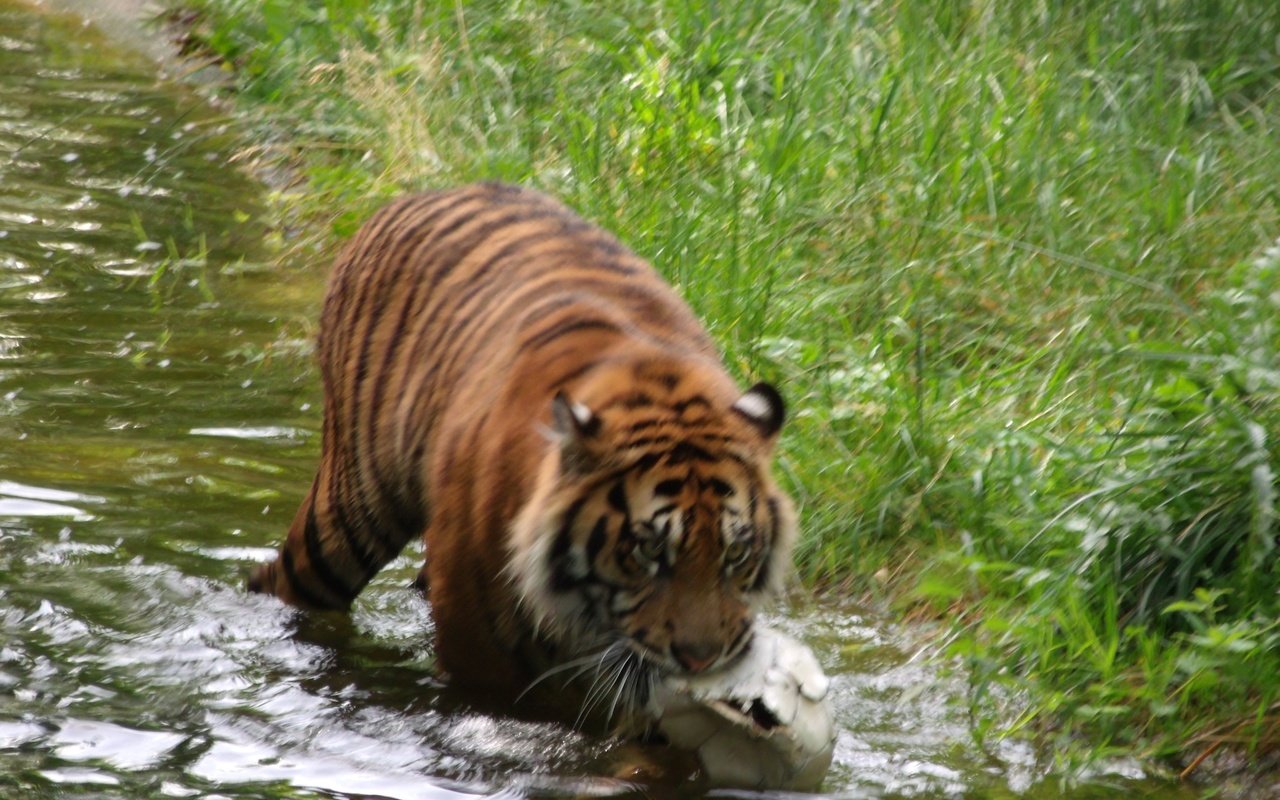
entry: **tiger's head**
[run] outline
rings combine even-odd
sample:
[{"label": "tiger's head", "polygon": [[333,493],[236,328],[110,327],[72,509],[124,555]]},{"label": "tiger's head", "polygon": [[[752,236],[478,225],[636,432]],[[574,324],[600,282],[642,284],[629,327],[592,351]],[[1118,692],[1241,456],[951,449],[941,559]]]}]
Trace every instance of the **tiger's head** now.
[{"label": "tiger's head", "polygon": [[584,653],[621,654],[646,672],[690,674],[713,670],[732,662],[751,641],[754,617],[762,602],[779,591],[788,570],[796,528],[791,502],[774,484],[768,467],[784,415],[784,405],[776,389],[762,382],[741,394],[718,369],[709,378],[692,371],[648,364],[600,376],[553,398],[549,433],[552,440],[532,494],[513,527],[511,568],[521,599],[539,626]]}]

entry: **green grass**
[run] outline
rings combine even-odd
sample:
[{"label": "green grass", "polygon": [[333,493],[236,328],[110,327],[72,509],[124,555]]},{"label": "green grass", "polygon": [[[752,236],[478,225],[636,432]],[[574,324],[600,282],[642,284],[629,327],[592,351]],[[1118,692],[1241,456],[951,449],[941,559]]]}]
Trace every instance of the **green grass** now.
[{"label": "green grass", "polygon": [[1280,746],[1280,553],[1276,471],[1280,462],[1280,6],[1269,0],[1087,2],[1001,0],[864,2],[512,2],[449,3],[198,0],[193,42],[231,67],[239,104],[275,155],[306,178],[281,204],[343,236],[391,194],[489,177],[528,183],[555,193],[653,259],[708,323],[737,374],[777,380],[793,408],[780,466],[806,521],[798,562],[807,579],[834,590],[879,594],[906,609],[958,619],[954,650],[974,668],[975,733],[1010,730],[991,696],[1030,697],[1012,725],[1063,752],[1116,750],[1187,759],[1221,742],[1250,752]]}]

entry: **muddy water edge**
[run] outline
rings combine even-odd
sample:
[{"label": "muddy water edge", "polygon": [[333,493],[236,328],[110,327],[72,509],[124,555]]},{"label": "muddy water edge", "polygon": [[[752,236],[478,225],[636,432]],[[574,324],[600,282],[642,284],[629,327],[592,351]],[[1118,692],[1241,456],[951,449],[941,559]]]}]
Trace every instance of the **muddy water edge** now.
[{"label": "muddy water edge", "polygon": [[[109,39],[81,19],[0,0],[0,797],[452,797],[510,789],[534,795],[627,794],[627,788],[603,778],[614,743],[592,740],[552,726],[494,718],[453,699],[432,677],[428,610],[408,585],[417,554],[408,552],[373,583],[348,619],[309,619],[239,589],[248,565],[269,555],[310,479],[318,444],[318,389],[309,348],[327,264],[282,266],[264,246],[264,187],[231,163],[245,144],[230,121],[188,86],[160,79],[155,61],[119,40],[120,25]],[[831,797],[1191,797],[1195,794],[1122,764],[1067,787],[1024,746],[1007,742],[977,748],[967,730],[964,678],[928,660],[914,636],[856,608],[795,606],[772,622],[810,642],[834,680],[840,740],[826,792]]]}]

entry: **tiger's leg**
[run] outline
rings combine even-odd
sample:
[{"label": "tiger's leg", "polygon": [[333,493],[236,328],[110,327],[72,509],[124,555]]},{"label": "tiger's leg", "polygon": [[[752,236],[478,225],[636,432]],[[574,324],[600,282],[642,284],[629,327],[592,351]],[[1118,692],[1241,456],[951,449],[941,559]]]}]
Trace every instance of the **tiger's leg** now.
[{"label": "tiger's leg", "polygon": [[325,458],[311,489],[298,511],[275,561],[257,567],[248,578],[247,587],[250,591],[275,595],[291,605],[313,609],[347,609],[369,580],[405,546],[421,529],[417,514],[409,513],[388,513],[389,506],[384,500],[372,504],[357,484],[343,479],[347,471],[335,467],[333,459]]}]

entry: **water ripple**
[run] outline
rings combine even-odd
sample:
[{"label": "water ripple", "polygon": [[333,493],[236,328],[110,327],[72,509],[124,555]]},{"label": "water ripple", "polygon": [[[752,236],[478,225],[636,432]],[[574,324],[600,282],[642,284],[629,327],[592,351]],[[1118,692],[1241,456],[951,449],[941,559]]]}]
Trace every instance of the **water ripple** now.
[{"label": "water ripple", "polygon": [[174,733],[139,730],[101,721],[67,719],[58,723],[56,732],[47,741],[58,757],[70,761],[91,761],[102,762],[116,769],[127,770],[147,769],[159,765],[170,752],[186,738]]}]

